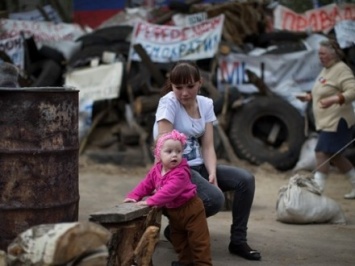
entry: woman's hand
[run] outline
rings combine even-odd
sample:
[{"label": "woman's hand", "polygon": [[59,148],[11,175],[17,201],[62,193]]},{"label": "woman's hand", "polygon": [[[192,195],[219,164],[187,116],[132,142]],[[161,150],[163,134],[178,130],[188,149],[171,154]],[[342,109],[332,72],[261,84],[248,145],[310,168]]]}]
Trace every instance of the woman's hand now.
[{"label": "woman's hand", "polygon": [[324,108],[324,109],[329,107],[336,103],[339,103],[339,97],[338,95],[334,95],[332,96],[331,96],[324,98],[321,100],[320,100],[318,104],[319,104],[320,108]]},{"label": "woman's hand", "polygon": [[137,201],[135,199],[127,198],[125,200],[124,198],[124,203],[128,203],[131,202],[136,203]]},{"label": "woman's hand", "polygon": [[215,174],[210,174],[209,177],[209,183],[216,185],[218,188],[217,178]]},{"label": "woman's hand", "polygon": [[304,102],[308,102],[312,100],[312,95],[309,93],[298,93],[294,95],[296,96],[295,97],[301,101]]}]

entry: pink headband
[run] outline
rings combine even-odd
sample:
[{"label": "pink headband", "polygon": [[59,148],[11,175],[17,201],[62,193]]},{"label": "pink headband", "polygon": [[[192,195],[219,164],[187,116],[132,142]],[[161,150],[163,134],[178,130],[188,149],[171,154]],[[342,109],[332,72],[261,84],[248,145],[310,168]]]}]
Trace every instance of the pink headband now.
[{"label": "pink headband", "polygon": [[160,158],[160,153],[163,145],[166,140],[171,139],[180,141],[183,146],[186,144],[186,136],[182,133],[176,130],[174,130],[170,132],[162,135],[162,136],[158,138],[154,152],[155,157],[158,161]]}]

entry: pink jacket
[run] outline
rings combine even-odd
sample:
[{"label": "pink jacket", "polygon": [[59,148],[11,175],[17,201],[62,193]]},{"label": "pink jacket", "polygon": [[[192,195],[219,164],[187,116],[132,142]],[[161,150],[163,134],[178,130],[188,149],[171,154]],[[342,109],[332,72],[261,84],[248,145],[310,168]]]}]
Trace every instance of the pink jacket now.
[{"label": "pink jacket", "polygon": [[147,196],[152,195],[146,199],[148,206],[154,206],[170,208],[176,208],[181,206],[192,198],[197,194],[196,186],[191,181],[191,176],[190,169],[185,158],[184,158],[180,164],[175,168],[171,170],[163,176],[161,174],[162,166],[161,162],[159,162],[153,166],[146,176],[126,197],[138,201]]}]

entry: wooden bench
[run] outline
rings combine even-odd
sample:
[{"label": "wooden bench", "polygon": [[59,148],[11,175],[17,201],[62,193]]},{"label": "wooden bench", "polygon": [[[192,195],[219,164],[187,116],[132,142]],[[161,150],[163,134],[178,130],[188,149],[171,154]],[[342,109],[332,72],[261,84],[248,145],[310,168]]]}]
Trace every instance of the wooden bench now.
[{"label": "wooden bench", "polygon": [[134,265],[141,266],[153,266],[152,257],[157,241],[158,243],[161,223],[161,210],[154,207],[140,206],[134,203],[122,203],[110,209],[93,213],[90,216],[89,220],[100,224],[110,231],[112,234],[110,241],[107,243],[109,254],[107,266],[130,266]]}]

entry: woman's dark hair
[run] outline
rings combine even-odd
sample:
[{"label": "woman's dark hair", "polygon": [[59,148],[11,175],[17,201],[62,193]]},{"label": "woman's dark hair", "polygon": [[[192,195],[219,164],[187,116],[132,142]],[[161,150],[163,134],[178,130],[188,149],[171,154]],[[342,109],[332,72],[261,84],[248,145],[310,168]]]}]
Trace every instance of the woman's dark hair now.
[{"label": "woman's dark hair", "polygon": [[171,91],[172,91],[172,84],[184,84],[193,83],[199,81],[201,78],[200,72],[198,67],[194,62],[190,61],[179,61],[174,65],[170,71],[167,79],[163,87],[162,91],[162,95],[164,95]]}]

